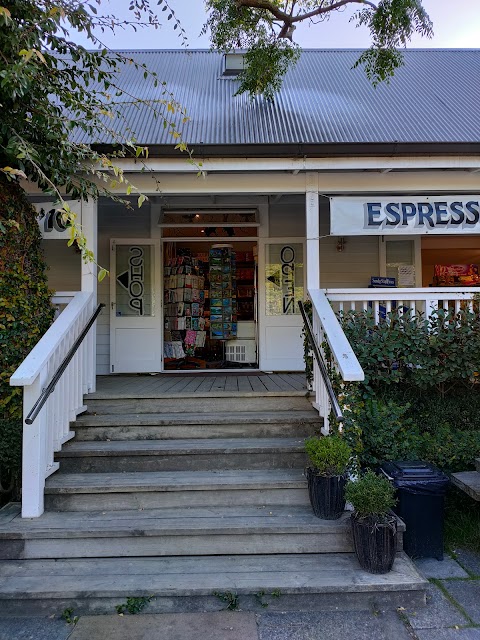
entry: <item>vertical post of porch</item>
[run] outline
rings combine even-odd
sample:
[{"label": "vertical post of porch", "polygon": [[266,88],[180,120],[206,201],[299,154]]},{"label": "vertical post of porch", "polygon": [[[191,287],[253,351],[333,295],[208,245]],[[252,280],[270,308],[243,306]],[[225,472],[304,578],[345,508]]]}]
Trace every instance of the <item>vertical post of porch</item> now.
[{"label": "vertical post of porch", "polygon": [[[88,249],[92,251],[96,261],[98,257],[98,202],[91,200],[87,202],[82,202],[82,229],[86,239]],[[96,389],[96,325],[94,324],[90,330],[86,339],[87,343],[86,347],[88,367],[87,378],[87,387],[89,392],[94,392]],[[96,307],[97,303],[97,265],[94,261],[85,263],[82,259],[81,284],[81,290],[93,293],[93,311]]]},{"label": "vertical post of porch", "polygon": [[[320,271],[319,238],[320,234],[319,213],[318,173],[312,172],[307,172],[305,189],[306,193],[306,275],[307,293],[320,288]],[[328,416],[329,412],[328,401],[325,405],[325,388],[316,359],[313,360],[313,377],[312,388],[315,398],[312,403],[324,420],[324,428],[328,429]],[[318,344],[322,342],[320,338],[321,328],[318,322],[318,314],[312,309],[312,325],[314,336]]]},{"label": "vertical post of porch", "polygon": [[[46,462],[46,434],[48,429],[47,422],[47,409],[45,406],[34,421],[32,425],[28,425],[23,422],[22,485],[22,518],[35,518],[41,516],[44,511],[44,497]],[[28,415],[48,382],[47,377],[47,370],[45,366],[33,383],[24,387],[23,400],[23,414],[24,418]]]},{"label": "vertical post of porch", "polygon": [[306,265],[307,267],[306,276],[307,291],[320,288],[320,258],[319,249],[320,243],[319,239],[320,233],[319,210],[319,198],[318,173],[312,172],[306,172]]}]

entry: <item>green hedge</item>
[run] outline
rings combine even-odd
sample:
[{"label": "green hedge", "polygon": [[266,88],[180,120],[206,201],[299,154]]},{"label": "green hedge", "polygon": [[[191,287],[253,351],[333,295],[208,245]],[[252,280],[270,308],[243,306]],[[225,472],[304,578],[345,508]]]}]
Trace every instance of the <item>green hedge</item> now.
[{"label": "green hedge", "polygon": [[447,471],[473,469],[475,457],[480,456],[480,387],[477,374],[480,367],[480,318],[478,314],[467,310],[458,312],[438,310],[427,321],[421,314],[411,315],[395,310],[376,325],[372,312],[349,312],[340,316],[341,323],[366,375],[365,382],[342,385],[337,381],[337,389],[346,408],[345,435],[356,453],[361,466],[375,466],[385,460],[404,459],[424,459]]},{"label": "green hedge", "polygon": [[[437,398],[436,412],[429,413],[428,408],[433,404],[424,391],[418,391],[417,401],[405,404],[392,399],[396,390],[389,388],[389,399],[378,397],[372,397],[365,399],[357,396],[357,401],[345,412],[346,418],[344,426],[345,436],[356,453],[362,466],[376,466],[385,460],[414,459],[421,459],[432,463],[447,471],[455,471],[473,469],[475,459],[480,453],[480,427],[478,421],[478,414],[475,408],[480,394],[477,390],[469,392],[476,398],[472,405],[465,404],[465,399],[461,393],[457,398],[450,397],[446,403],[450,411],[457,407],[459,415],[469,419],[468,429],[463,427],[457,420],[438,420],[437,414],[442,414],[443,398]],[[350,392],[350,401],[353,400],[354,391]]]},{"label": "green hedge", "polygon": [[22,423],[21,419],[0,419],[0,502],[4,502],[14,491],[18,492],[20,483],[21,452],[22,444]]},{"label": "green hedge", "polygon": [[386,319],[376,323],[372,312],[348,312],[340,316],[343,328],[366,374],[364,388],[373,391],[377,386],[400,384],[405,388],[423,389],[445,395],[458,386],[473,387],[473,381],[480,365],[480,314],[465,309],[460,312],[437,310],[427,320],[420,312],[412,315],[402,309],[388,313]]},{"label": "green hedge", "polygon": [[[22,391],[21,387],[9,387],[9,380],[15,370],[51,324],[54,311],[50,299],[51,293],[47,288],[46,268],[40,246],[41,238],[36,212],[17,183],[0,174],[0,382],[0,483],[4,489],[9,487],[13,478],[14,483],[13,490],[14,497],[18,496],[20,485]],[[5,493],[0,492],[5,501]]]}]

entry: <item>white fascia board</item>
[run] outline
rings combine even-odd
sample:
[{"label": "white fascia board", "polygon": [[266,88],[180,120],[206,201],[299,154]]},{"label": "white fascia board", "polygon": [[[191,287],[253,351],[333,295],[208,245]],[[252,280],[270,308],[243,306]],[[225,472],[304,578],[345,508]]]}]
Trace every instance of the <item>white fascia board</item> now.
[{"label": "white fascia board", "polygon": [[[295,175],[301,171],[358,171],[367,170],[385,172],[396,170],[416,170],[449,169],[472,171],[480,170],[480,155],[475,156],[433,156],[391,157],[301,158],[211,158],[203,159],[201,169],[207,173],[213,172],[262,171],[268,172],[277,171],[286,171],[291,172]],[[149,170],[161,173],[183,173],[195,174],[199,169],[182,158],[150,158],[147,162]],[[144,164],[133,159],[118,159],[117,164],[126,172],[135,173],[145,171]]]},{"label": "white fascia board", "polygon": [[[470,172],[421,171],[413,172],[391,172],[387,174],[365,172],[349,173],[318,173],[318,190],[320,195],[330,195],[364,193],[460,193],[479,192],[479,176]],[[161,180],[161,191],[155,193],[152,189],[152,178],[143,174],[130,178],[138,190],[148,195],[204,195],[214,193],[220,195],[233,194],[270,195],[278,193],[305,194],[307,189],[304,173],[299,175],[271,173],[257,173],[248,174],[211,174],[204,178],[184,175],[162,175]],[[118,194],[125,193],[125,185],[118,185],[114,191]]]},{"label": "white fascia board", "polygon": [[[383,193],[387,194],[416,193],[456,194],[477,193],[480,187],[479,175],[470,171],[418,170],[410,171],[382,173],[365,171],[349,172],[336,171],[318,172],[318,190],[320,195],[362,194]],[[170,174],[158,174],[160,188],[157,190],[150,174],[130,174],[129,180],[135,187],[134,193],[143,193],[148,196],[187,195],[242,195],[306,194],[307,189],[304,173],[264,173],[252,170],[252,173],[211,173],[203,177],[176,173]],[[27,193],[32,195],[42,193],[39,189],[29,182],[21,182]],[[118,184],[112,191],[118,195],[126,195],[126,184]]]}]

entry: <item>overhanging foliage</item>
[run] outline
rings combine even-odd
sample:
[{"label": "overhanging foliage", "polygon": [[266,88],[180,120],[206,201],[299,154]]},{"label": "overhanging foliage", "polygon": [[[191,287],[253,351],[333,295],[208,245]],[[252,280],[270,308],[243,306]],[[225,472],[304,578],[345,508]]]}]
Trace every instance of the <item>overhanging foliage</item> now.
[{"label": "overhanging foliage", "polygon": [[288,67],[298,59],[300,50],[294,42],[294,30],[300,22],[326,22],[333,13],[349,5],[362,7],[354,14],[353,21],[368,28],[372,43],[371,47],[361,55],[357,63],[364,66],[368,78],[375,84],[389,79],[402,63],[402,56],[399,50],[407,44],[415,33],[429,37],[433,34],[431,22],[420,0],[381,0],[374,2],[367,0],[205,0],[209,13],[203,31],[210,30],[213,47],[227,53],[236,49],[246,49],[246,67],[239,77],[241,81],[238,93],[248,92],[252,98],[259,93],[271,100],[280,87]]},{"label": "overhanging foliage", "polygon": [[[64,205],[62,198],[65,194],[75,199],[97,198],[102,194],[118,200],[112,191],[118,183],[124,183],[128,195],[135,191],[115,161],[120,157],[131,156],[144,163],[149,150],[137,142],[134,132],[124,123],[123,112],[126,105],[139,104],[149,109],[152,116],[172,134],[172,146],[184,151],[188,149],[178,129],[186,119],[185,113],[160,78],[146,67],[120,53],[101,46],[101,31],[126,26],[112,15],[98,15],[99,0],[86,3],[67,0],[0,0],[0,102],[2,113],[0,120],[0,171],[11,178],[29,178],[63,205],[65,222],[70,224],[72,237],[79,245],[86,260],[93,258],[75,221],[75,214]],[[130,95],[119,85],[118,78],[123,66],[133,64],[144,76],[148,97]],[[129,24],[158,26],[158,21],[147,0],[134,0],[130,3],[134,16]],[[93,140],[101,140],[105,135],[116,147],[114,154],[101,153],[88,145],[76,143],[72,135],[73,131],[83,131]],[[85,34],[96,50],[88,51],[70,38],[69,32],[74,29]],[[146,196],[140,194],[137,202],[140,207]]]}]

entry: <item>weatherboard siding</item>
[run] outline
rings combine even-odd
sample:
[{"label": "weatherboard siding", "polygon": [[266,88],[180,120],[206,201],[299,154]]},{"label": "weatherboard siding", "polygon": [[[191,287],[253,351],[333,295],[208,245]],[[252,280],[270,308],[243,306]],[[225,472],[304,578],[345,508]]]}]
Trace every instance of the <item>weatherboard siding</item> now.
[{"label": "weatherboard siding", "polygon": [[42,251],[48,268],[47,273],[48,287],[53,291],[79,291],[81,288],[81,255],[74,247],[67,247],[67,239],[63,240],[55,240],[42,240]]}]

